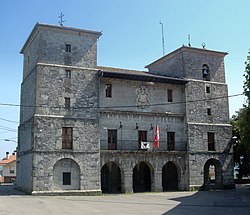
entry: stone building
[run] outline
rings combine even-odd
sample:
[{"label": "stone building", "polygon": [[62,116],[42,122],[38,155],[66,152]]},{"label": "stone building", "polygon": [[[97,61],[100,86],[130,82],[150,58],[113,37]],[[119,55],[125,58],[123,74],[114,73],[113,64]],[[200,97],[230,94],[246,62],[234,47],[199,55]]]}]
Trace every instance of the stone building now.
[{"label": "stone building", "polygon": [[[131,192],[185,190],[213,187],[233,187],[233,164],[231,146],[231,128],[229,124],[228,95],[224,69],[224,58],[227,53],[183,46],[146,66],[149,72],[97,66],[97,42],[102,33],[99,32],[37,23],[31,33],[21,51],[24,56],[23,81],[21,87],[21,100],[17,168],[17,187],[33,194],[56,193],[75,193],[79,194],[107,192]],[[154,135],[156,124],[159,128],[159,147],[153,147]]]}]

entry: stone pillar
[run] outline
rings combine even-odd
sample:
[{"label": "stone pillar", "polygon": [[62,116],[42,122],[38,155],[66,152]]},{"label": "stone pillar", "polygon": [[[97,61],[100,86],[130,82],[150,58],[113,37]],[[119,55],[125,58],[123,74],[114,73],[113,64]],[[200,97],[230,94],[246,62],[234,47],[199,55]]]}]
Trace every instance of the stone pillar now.
[{"label": "stone pillar", "polygon": [[124,172],[124,179],[122,188],[122,192],[125,193],[133,193],[133,172]]},{"label": "stone pillar", "polygon": [[161,192],[163,191],[162,186],[162,171],[155,171],[153,184],[152,185],[152,191],[155,192]]}]

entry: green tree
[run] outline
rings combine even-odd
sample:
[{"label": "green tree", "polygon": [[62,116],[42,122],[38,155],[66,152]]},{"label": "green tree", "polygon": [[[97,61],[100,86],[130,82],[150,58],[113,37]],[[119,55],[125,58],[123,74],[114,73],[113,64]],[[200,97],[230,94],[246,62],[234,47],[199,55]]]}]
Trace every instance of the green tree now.
[{"label": "green tree", "polygon": [[236,115],[233,116],[231,122],[233,129],[233,136],[236,136],[237,138],[234,145],[234,158],[235,166],[237,170],[237,178],[242,179],[245,175],[245,177],[250,176],[250,156],[248,148],[246,148],[250,145],[245,142],[248,135],[248,139],[250,135],[249,133],[247,133],[250,127],[249,120],[246,120],[246,116],[248,113],[247,108],[243,108],[238,111]]},{"label": "green tree", "polygon": [[243,86],[244,95],[247,97],[247,102],[243,106],[243,108],[238,111],[235,116],[232,117],[231,123],[233,127],[233,136],[237,136],[237,141],[235,142],[234,149],[234,157],[235,165],[238,169],[238,178],[242,178],[244,176],[250,176],[250,52],[249,52],[247,57],[247,61],[245,63],[246,67],[245,68],[244,78],[245,78]]},{"label": "green tree", "polygon": [[244,94],[247,98],[247,104],[245,106],[249,111],[250,107],[250,48],[248,54],[247,59],[247,61],[245,63],[246,67],[245,68],[245,74],[243,76],[245,77],[244,86],[243,84]]}]

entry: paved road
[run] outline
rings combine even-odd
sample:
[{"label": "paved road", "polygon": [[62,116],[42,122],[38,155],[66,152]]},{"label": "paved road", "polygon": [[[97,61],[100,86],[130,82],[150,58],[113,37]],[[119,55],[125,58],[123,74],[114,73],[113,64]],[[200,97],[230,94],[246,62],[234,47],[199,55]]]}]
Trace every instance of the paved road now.
[{"label": "paved road", "polygon": [[241,186],[234,190],[213,191],[191,192],[177,192],[147,193],[126,194],[114,195],[92,196],[40,196],[33,196],[25,195],[18,191],[14,190],[12,186],[0,186],[0,215],[58,215],[103,214],[107,214],[111,215],[118,214],[147,214],[186,215],[218,215],[229,215],[233,214],[239,215],[250,214],[250,185],[244,185],[246,186]]}]

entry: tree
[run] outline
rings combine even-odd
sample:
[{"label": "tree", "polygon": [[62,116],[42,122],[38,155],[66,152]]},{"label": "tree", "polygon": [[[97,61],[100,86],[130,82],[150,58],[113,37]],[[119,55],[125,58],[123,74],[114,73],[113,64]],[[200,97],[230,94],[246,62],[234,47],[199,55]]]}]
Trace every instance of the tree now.
[{"label": "tree", "polygon": [[234,145],[234,161],[237,172],[237,178],[240,179],[245,176],[246,177],[250,176],[250,156],[249,151],[247,147],[249,146],[246,141],[247,137],[249,138],[250,134],[248,133],[247,133],[250,128],[249,120],[246,120],[246,116],[248,113],[247,108],[242,108],[232,118],[231,122],[233,129],[233,136],[234,136],[238,137]]},{"label": "tree", "polygon": [[247,104],[245,106],[249,111],[250,107],[250,48],[248,54],[247,59],[247,61],[245,63],[246,67],[245,68],[245,74],[243,76],[245,77],[244,86],[243,84],[244,94],[247,98]]},{"label": "tree", "polygon": [[244,176],[250,176],[250,51],[249,51],[245,65],[246,65],[245,70],[244,76],[245,78],[243,86],[243,92],[244,94],[247,98],[247,102],[243,106],[243,108],[238,111],[232,118],[231,123],[233,127],[233,136],[237,136],[237,140],[234,146],[234,157],[235,165],[238,169],[238,178],[241,178],[240,179]]},{"label": "tree", "polygon": [[240,133],[242,141],[246,148],[248,156],[250,157],[250,48],[249,50],[247,60],[245,63],[246,67],[245,68],[245,73],[244,75],[245,79],[243,87],[244,91],[244,95],[247,97],[247,101],[245,105],[244,106],[244,110],[245,108],[243,115],[244,119],[241,120],[245,122],[242,122],[241,133]]}]

